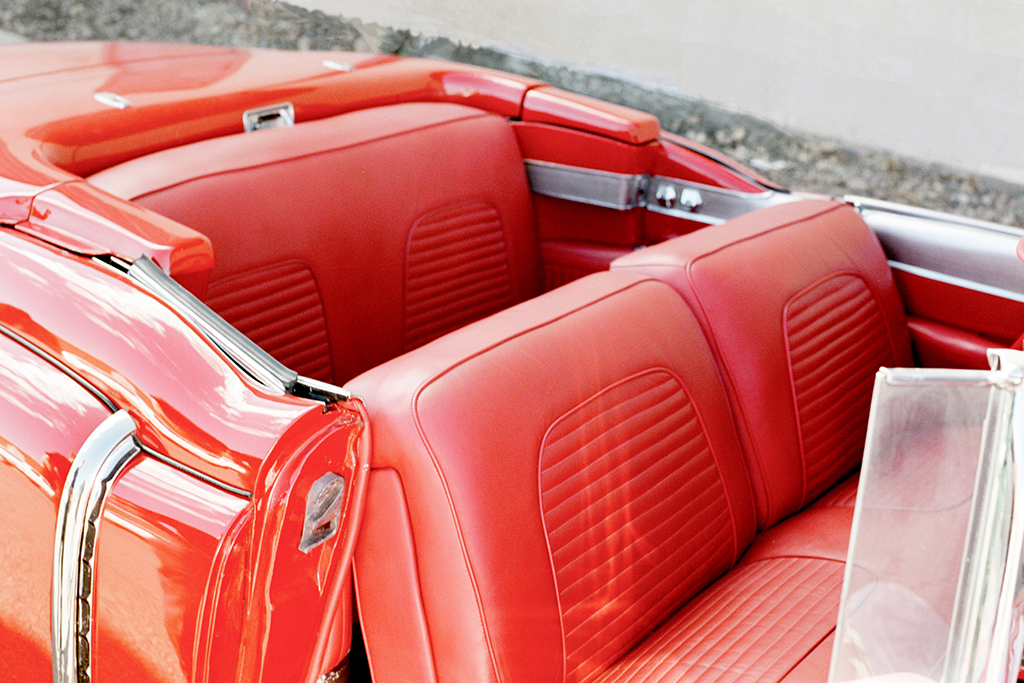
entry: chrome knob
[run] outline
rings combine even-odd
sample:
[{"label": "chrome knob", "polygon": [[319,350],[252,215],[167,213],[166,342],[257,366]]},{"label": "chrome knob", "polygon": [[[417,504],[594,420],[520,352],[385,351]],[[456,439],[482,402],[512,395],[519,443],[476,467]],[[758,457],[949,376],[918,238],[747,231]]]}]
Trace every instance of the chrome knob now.
[{"label": "chrome knob", "polygon": [[676,204],[678,193],[674,185],[663,183],[657,187],[655,194],[655,199],[661,207],[669,209],[673,208]]}]

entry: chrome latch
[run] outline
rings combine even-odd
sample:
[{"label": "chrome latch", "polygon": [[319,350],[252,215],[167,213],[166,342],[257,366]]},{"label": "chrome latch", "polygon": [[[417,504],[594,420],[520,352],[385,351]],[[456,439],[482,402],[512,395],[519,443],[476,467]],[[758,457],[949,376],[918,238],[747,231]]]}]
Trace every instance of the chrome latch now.
[{"label": "chrome latch", "polygon": [[98,92],[94,94],[94,98],[97,102],[116,109],[122,110],[132,106],[131,101],[125,97],[112,92]]},{"label": "chrome latch", "polygon": [[294,109],[292,103],[282,103],[261,108],[249,110],[243,113],[243,124],[245,132],[250,132],[267,128],[289,127],[294,125]]}]

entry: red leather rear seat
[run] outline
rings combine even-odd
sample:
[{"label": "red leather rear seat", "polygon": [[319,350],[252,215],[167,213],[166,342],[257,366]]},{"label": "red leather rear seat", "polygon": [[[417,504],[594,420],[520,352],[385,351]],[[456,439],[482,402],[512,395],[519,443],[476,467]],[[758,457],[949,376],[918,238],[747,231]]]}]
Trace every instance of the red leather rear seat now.
[{"label": "red leather rear seat", "polygon": [[203,141],[139,158],[91,176],[92,184],[184,223],[211,237],[217,262],[206,299],[212,308],[299,374],[339,382],[459,326],[535,295],[538,290],[536,241],[528,186],[518,146],[505,119],[460,105],[412,103],[359,111],[331,118]]}]

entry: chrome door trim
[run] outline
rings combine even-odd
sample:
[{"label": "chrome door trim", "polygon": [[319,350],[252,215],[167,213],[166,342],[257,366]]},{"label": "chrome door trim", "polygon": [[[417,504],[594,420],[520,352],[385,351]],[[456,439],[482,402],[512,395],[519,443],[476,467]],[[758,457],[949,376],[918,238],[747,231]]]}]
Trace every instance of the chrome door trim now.
[{"label": "chrome door trim", "polygon": [[863,197],[849,196],[844,199],[854,207],[879,239],[892,267],[936,280],[1018,301],[1024,296],[1024,267],[1016,253],[1016,245],[1024,235],[1023,229]]},{"label": "chrome door trim", "polygon": [[135,259],[127,270],[128,277],[155,295],[194,325],[233,362],[263,387],[282,395],[289,393],[299,378],[297,374],[283,365],[217,315],[183,287],[176,282],[147,257],[143,256]]},{"label": "chrome door trim", "polygon": [[93,568],[97,527],[111,484],[141,449],[135,438],[135,423],[126,411],[119,410],[101,423],[87,439],[73,461],[64,486],[58,511],[54,547],[51,614],[53,683],[89,683],[92,672],[92,649],[93,595],[95,583]]},{"label": "chrome door trim", "polygon": [[530,159],[524,161],[531,191],[536,194],[623,211],[642,208],[658,213],[710,225],[716,225],[754,210],[799,199],[799,195],[771,190],[759,192],[744,192],[658,175],[618,173]]},{"label": "chrome door trim", "polygon": [[888,264],[892,270],[899,271],[927,279],[955,286],[960,288],[978,292],[1018,302],[1024,303],[1024,294],[1017,292],[954,276],[896,261],[889,260]]},{"label": "chrome door trim", "polygon": [[[651,179],[646,205],[648,210],[658,213],[710,225],[716,225],[756,210],[801,199],[801,196],[772,190],[767,190],[760,192],[745,192],[657,175]],[[683,200],[688,193],[695,194],[699,201],[695,205],[691,202],[681,201],[674,202],[667,206],[658,201],[658,195],[669,191]]]},{"label": "chrome door trim", "polygon": [[619,210],[628,210],[645,205],[646,188],[650,177],[642,174],[625,174],[528,159],[524,161],[531,191],[537,194]]},{"label": "chrome door trim", "polygon": [[141,256],[129,264],[118,257],[111,257],[104,262],[126,274],[129,278],[165,303],[192,324],[223,353],[232,363],[264,388],[281,395],[288,394],[328,404],[351,399],[351,394],[343,388],[299,375],[285,366],[232,326],[169,276],[146,256]]}]

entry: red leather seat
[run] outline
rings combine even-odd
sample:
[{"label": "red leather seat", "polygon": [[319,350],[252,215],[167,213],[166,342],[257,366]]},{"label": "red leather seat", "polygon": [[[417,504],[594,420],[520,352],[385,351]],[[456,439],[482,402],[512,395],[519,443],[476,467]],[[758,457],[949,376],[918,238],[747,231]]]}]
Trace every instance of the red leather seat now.
[{"label": "red leather seat", "polygon": [[664,284],[622,273],[598,273],[485,319],[361,375],[346,386],[364,399],[374,419],[374,466],[355,564],[361,620],[375,681],[589,681],[609,668],[684,602],[734,565],[754,536],[753,498],[718,373],[699,327],[680,297]]},{"label": "red leather seat", "polygon": [[559,681],[824,680],[842,577],[847,526],[814,557],[794,556],[793,545],[806,546],[801,527],[787,533],[786,524],[754,541],[755,512],[748,474],[716,363],[696,319],[678,295],[661,283],[616,272],[592,275],[458,331],[357,377],[347,386],[363,397],[374,417],[374,469],[354,565],[361,620],[375,681]]},{"label": "red leather seat", "polygon": [[[811,201],[776,207],[621,258],[611,272],[593,275],[467,327],[364,374],[349,384],[374,414],[374,471],[354,567],[363,628],[376,681],[824,681],[827,674],[845,560],[855,480],[848,478],[816,506],[805,508],[857,465],[873,376],[879,364],[909,364],[909,346],[902,310],[878,244],[854,212],[836,203]],[[663,278],[674,289],[636,276]]]},{"label": "red leather seat", "polygon": [[[611,264],[613,270],[625,270],[663,279],[679,291],[695,312],[721,366],[754,484],[760,529],[766,529],[798,511],[830,489],[858,465],[862,455],[874,376],[880,366],[907,367],[913,364],[905,314],[881,245],[853,208],[835,201],[805,200],[756,211],[721,225],[620,257]],[[849,484],[843,498],[849,502],[856,484]]]},{"label": "red leather seat", "polygon": [[299,374],[339,382],[459,326],[535,295],[538,290],[536,242],[529,191],[521,156],[510,127],[503,118],[461,105],[417,103],[367,109],[321,120],[202,141],[139,158],[93,175],[89,182],[201,231],[211,239],[217,260],[206,300],[212,308]]}]

